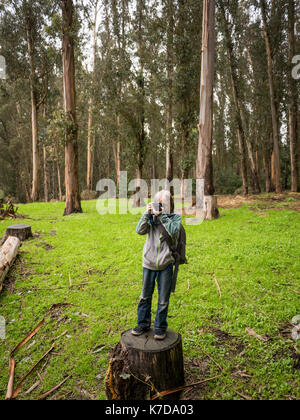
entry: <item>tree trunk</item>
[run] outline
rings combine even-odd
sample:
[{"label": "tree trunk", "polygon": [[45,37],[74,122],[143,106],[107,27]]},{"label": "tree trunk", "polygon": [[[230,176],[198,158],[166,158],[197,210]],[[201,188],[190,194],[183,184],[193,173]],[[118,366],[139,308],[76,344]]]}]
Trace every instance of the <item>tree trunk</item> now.
[{"label": "tree trunk", "polygon": [[242,166],[243,186],[244,194],[248,194],[248,185],[244,183],[247,181],[247,177],[245,169],[246,161],[246,151],[245,144],[247,147],[248,153],[253,184],[254,193],[259,193],[261,192],[258,178],[254,158],[253,149],[247,133],[247,127],[246,116],[241,101],[240,92],[238,86],[237,65],[236,58],[234,54],[234,49],[229,30],[225,12],[225,8],[222,2],[220,2],[224,23],[225,34],[228,54],[230,67],[231,81],[232,90],[236,113],[236,117],[238,129],[238,135],[240,155],[242,152],[241,162]]},{"label": "tree trunk", "polygon": [[[58,150],[58,146],[56,138],[54,140],[54,147],[56,166],[57,175],[58,185],[58,197],[59,201],[62,201],[62,196],[61,179],[61,175],[59,157]],[[54,166],[53,167],[54,169]]]},{"label": "tree trunk", "polygon": [[[138,181],[137,185],[139,188],[139,180],[142,179],[144,163],[145,145],[145,97],[144,62],[143,54],[144,44],[143,46],[142,22],[144,10],[144,5],[142,0],[138,0],[137,4],[138,24],[138,52],[140,68],[137,84],[138,84],[139,96],[139,102],[138,100],[139,108],[139,130],[137,134],[137,164],[138,164],[136,177]],[[143,206],[141,199],[136,202],[136,206]]]},{"label": "tree trunk", "polygon": [[281,179],[280,160],[280,156],[279,141],[280,141],[278,120],[276,104],[275,89],[274,79],[273,64],[271,48],[271,43],[268,25],[267,26],[266,9],[266,5],[265,0],[260,0],[260,4],[263,23],[268,65],[268,71],[269,85],[270,97],[271,111],[272,121],[273,143],[273,163],[275,191],[277,193],[282,193]]},{"label": "tree trunk", "polygon": [[264,143],[263,158],[265,173],[265,184],[266,192],[268,193],[272,191],[273,187],[271,177],[271,151],[270,149],[272,145],[273,141],[273,137],[272,133],[266,135],[266,139]]},{"label": "tree trunk", "polygon": [[92,169],[93,153],[92,149],[93,145],[93,139],[92,141],[93,136],[92,132],[93,122],[93,100],[94,99],[90,98],[88,116],[88,129],[87,150],[87,173],[86,184],[86,188],[89,192],[92,188]]},{"label": "tree trunk", "polygon": [[19,248],[21,244],[20,240],[16,237],[9,236],[7,240],[4,243],[1,249],[0,250],[0,292],[2,289],[4,280],[6,276],[16,257]]},{"label": "tree trunk", "polygon": [[136,191],[133,195],[133,207],[136,208],[143,207],[146,205],[144,201],[144,198],[142,197],[141,184],[142,174],[140,166],[136,171]]},{"label": "tree trunk", "polygon": [[248,195],[248,181],[247,168],[247,164],[245,150],[245,146],[243,137],[239,129],[237,129],[238,148],[239,150],[240,167],[240,171],[242,179],[243,191],[243,195]]},{"label": "tree trunk", "polygon": [[44,171],[44,198],[45,202],[47,202],[49,201],[48,184],[48,176],[47,159],[47,149],[45,145],[43,147],[43,161],[44,167],[43,165]]},{"label": "tree trunk", "polygon": [[[16,124],[16,129],[18,138],[22,146],[22,150],[24,158],[23,161],[20,166],[19,171],[20,175],[17,180],[17,183],[21,180],[22,183],[21,188],[24,188],[25,192],[26,202],[31,202],[31,191],[30,187],[31,181],[31,165],[29,164],[30,160],[30,155],[28,152],[27,148],[25,146],[24,141],[22,141],[22,133],[20,129],[19,124]],[[19,121],[21,121],[22,117],[21,112],[21,107],[19,102],[17,100],[16,105],[16,110]]]},{"label": "tree trunk", "polygon": [[63,33],[63,64],[64,86],[64,101],[65,113],[69,123],[66,129],[65,142],[65,174],[66,196],[66,201],[64,215],[68,215],[75,212],[82,212],[80,198],[78,164],[78,144],[77,140],[78,132],[78,127],[76,117],[76,103],[75,80],[74,44],[74,39],[73,35],[74,27],[73,16],[74,8],[72,0],[62,0],[62,7]]},{"label": "tree trunk", "polygon": [[[204,196],[214,196],[213,175],[212,150],[213,122],[213,95],[214,73],[215,49],[215,0],[204,0],[203,9],[202,40],[202,58],[201,73],[200,96],[199,132],[197,175],[197,179],[204,179]],[[214,212],[214,214],[218,214],[217,207]]]},{"label": "tree trunk", "polygon": [[35,73],[34,54],[34,37],[32,32],[34,26],[32,23],[33,17],[30,8],[26,8],[26,25],[27,43],[27,47],[29,59],[30,81],[31,110],[32,136],[32,163],[33,167],[32,178],[32,182],[31,197],[32,201],[36,201],[39,199],[40,191],[40,160],[38,138],[38,106],[37,102],[36,79]]},{"label": "tree trunk", "polygon": [[97,47],[97,26],[98,4],[98,0],[96,0],[94,7],[94,15],[93,38],[93,68],[92,73],[93,71],[92,84],[93,84],[92,89],[91,95],[89,103],[88,129],[88,133],[87,156],[87,172],[86,187],[89,192],[92,188],[93,168],[93,151],[95,140],[95,135],[93,132],[93,112],[94,104],[93,91],[96,81],[96,69]]},{"label": "tree trunk", "polygon": [[299,188],[298,181],[297,152],[298,134],[297,111],[298,113],[297,96],[297,85],[296,81],[292,76],[292,60],[296,53],[295,30],[295,0],[288,0],[288,10],[289,32],[288,38],[289,44],[289,61],[291,65],[289,72],[289,134],[290,152],[291,174],[291,192],[297,192]]},{"label": "tree trunk", "polygon": [[32,201],[36,201],[39,199],[40,189],[40,157],[39,153],[38,134],[38,114],[34,92],[31,89],[31,96],[32,118],[32,142],[33,164],[33,171],[32,188],[31,197]]},{"label": "tree trunk", "polygon": [[121,151],[120,132],[120,115],[121,114],[117,113],[116,124],[117,122],[117,140],[116,145],[114,142],[113,145],[113,151],[115,163],[116,178],[117,184],[117,189],[120,185],[120,181],[121,163],[121,155],[120,157]]},{"label": "tree trunk", "polygon": [[[121,163],[121,143],[119,140],[117,143],[117,151],[116,149],[117,155],[116,159],[117,161],[117,165],[116,169],[117,173],[117,187],[121,186],[120,185],[120,181]],[[118,115],[118,125],[120,128],[120,115]]]},{"label": "tree trunk", "polygon": [[[105,380],[107,398],[110,400],[144,400],[149,399],[158,392],[161,392],[175,389],[184,385],[184,370],[182,348],[182,340],[180,335],[170,330],[167,331],[167,337],[162,341],[153,340],[154,332],[152,329],[147,333],[137,337],[132,335],[130,330],[122,333],[120,342],[114,349]],[[167,399],[179,399],[181,391],[167,395]]]},{"label": "tree trunk", "polygon": [[[166,178],[170,183],[173,179],[173,155],[172,151],[173,147],[173,92],[174,58],[174,54],[173,50],[174,46],[174,13],[173,0],[168,0],[167,5],[167,16],[168,20],[167,37],[167,69],[168,91],[167,111],[166,116]],[[174,195],[174,188],[171,188],[171,194]]]}]

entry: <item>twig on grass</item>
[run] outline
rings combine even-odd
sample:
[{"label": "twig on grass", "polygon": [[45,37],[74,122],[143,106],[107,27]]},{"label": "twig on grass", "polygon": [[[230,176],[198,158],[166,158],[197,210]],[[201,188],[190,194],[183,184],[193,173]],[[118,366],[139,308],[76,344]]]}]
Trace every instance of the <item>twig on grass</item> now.
[{"label": "twig on grass", "polygon": [[40,379],[32,385],[25,393],[25,394],[29,394],[30,393],[35,389],[41,384],[41,380]]},{"label": "twig on grass", "polygon": [[12,397],[13,391],[14,373],[15,367],[15,362],[13,358],[11,357],[10,356],[9,371],[9,378],[5,400],[9,399]]},{"label": "twig on grass", "polygon": [[211,381],[220,377],[222,375],[218,375],[211,378],[206,379],[202,381],[193,383],[188,385],[183,386],[173,389],[159,392],[152,397],[151,400],[155,400],[155,399],[169,395],[173,393],[178,392],[191,387],[195,386],[200,385],[209,381]]},{"label": "twig on grass", "polygon": [[234,390],[236,394],[237,394],[243,398],[247,400],[252,400],[252,398],[241,393],[235,390]]},{"label": "twig on grass", "polygon": [[31,333],[27,335],[27,337],[20,342],[11,352],[11,356],[24,345],[33,337],[44,324],[45,323],[45,319],[43,319],[35,328]]},{"label": "twig on grass", "polygon": [[10,398],[16,398],[17,396],[20,392],[24,383],[27,378],[36,368],[45,357],[54,349],[55,345],[55,342],[51,347],[38,361],[23,377],[18,384],[16,389],[13,393],[12,397]]},{"label": "twig on grass", "polygon": [[221,291],[221,290],[220,286],[217,280],[216,276],[214,276],[214,278],[216,285],[218,293],[221,299],[222,296]]},{"label": "twig on grass", "polygon": [[270,340],[266,337],[262,336],[258,334],[251,328],[246,328],[246,330],[250,336],[252,336],[263,342],[266,342]]},{"label": "twig on grass", "polygon": [[205,353],[203,353],[207,355],[206,356],[218,367],[220,371],[221,371],[225,370],[212,358],[209,354]]},{"label": "twig on grass", "polygon": [[300,295],[300,291],[292,290],[292,292],[293,292]]},{"label": "twig on grass", "polygon": [[91,354],[95,354],[100,352],[106,347],[108,347],[108,345],[105,345],[101,347],[92,351],[91,350]]},{"label": "twig on grass", "polygon": [[42,400],[46,398],[53,392],[62,386],[72,375],[70,375],[67,377],[57,385],[55,386],[45,393],[38,397],[39,400]]},{"label": "twig on grass", "polygon": [[60,338],[64,336],[68,331],[69,330],[65,330],[62,334],[52,340],[53,341],[55,342],[56,341]]},{"label": "twig on grass", "polygon": [[44,318],[34,329],[31,333],[26,336],[22,341],[18,343],[16,347],[12,350],[10,354],[9,371],[9,378],[5,400],[13,398],[13,392],[14,374],[15,366],[14,353],[27,343],[38,331],[43,325],[44,325],[45,321]]}]

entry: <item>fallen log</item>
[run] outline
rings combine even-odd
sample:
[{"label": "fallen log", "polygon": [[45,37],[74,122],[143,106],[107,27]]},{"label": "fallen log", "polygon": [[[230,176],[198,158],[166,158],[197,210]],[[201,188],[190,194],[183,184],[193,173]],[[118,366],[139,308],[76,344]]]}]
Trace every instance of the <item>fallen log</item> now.
[{"label": "fallen log", "polygon": [[9,236],[7,240],[4,243],[1,249],[0,250],[0,291],[2,290],[3,282],[6,276],[16,257],[19,248],[21,244],[21,241],[16,237]]}]

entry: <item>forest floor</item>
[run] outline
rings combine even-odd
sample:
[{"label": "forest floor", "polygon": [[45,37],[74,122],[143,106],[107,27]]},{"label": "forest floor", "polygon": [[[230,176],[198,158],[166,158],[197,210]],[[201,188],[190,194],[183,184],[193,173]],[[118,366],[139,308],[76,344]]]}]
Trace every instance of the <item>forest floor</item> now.
[{"label": "forest floor", "polygon": [[[293,317],[300,314],[300,260],[299,256],[300,242],[300,194],[286,194],[281,197],[266,194],[254,197],[219,197],[220,218],[197,225],[185,225],[187,233],[187,256],[189,264],[180,268],[176,292],[171,296],[168,321],[169,327],[182,334],[187,384],[218,376],[218,378],[188,389],[182,395],[182,399],[300,399],[300,342],[292,339]],[[44,318],[46,322],[33,338],[16,353],[15,385],[55,342],[55,347],[25,380],[17,399],[36,399],[68,376],[72,375],[59,389],[51,394],[47,399],[105,399],[105,377],[111,350],[119,340],[121,332],[135,326],[137,305],[141,291],[142,251],[145,238],[134,233],[140,214],[113,215],[98,215],[95,201],[82,201],[83,213],[63,217],[64,202],[20,204],[18,212],[26,217],[20,222],[32,225],[33,238],[24,242],[0,295],[0,314],[6,320],[6,339],[0,341],[0,399],[4,399],[8,380],[10,351]],[[0,224],[0,237],[4,234],[6,227],[16,221],[2,220]],[[153,305],[153,317],[158,294],[156,290]]]}]

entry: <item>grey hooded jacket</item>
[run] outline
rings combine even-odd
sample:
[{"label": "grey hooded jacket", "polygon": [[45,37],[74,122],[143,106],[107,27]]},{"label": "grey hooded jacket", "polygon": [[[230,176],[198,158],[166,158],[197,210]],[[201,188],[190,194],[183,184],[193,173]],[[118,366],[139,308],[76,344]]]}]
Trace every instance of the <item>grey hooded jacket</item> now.
[{"label": "grey hooded jacket", "polygon": [[152,270],[157,271],[165,269],[170,263],[174,263],[174,259],[171,251],[166,241],[161,242],[161,232],[157,226],[160,222],[164,227],[172,239],[175,248],[176,248],[180,231],[181,221],[181,216],[178,214],[172,214],[171,217],[164,213],[155,218],[155,224],[151,224],[149,212],[145,212],[138,223],[136,228],[136,232],[141,235],[148,234],[143,251],[143,267]]}]

